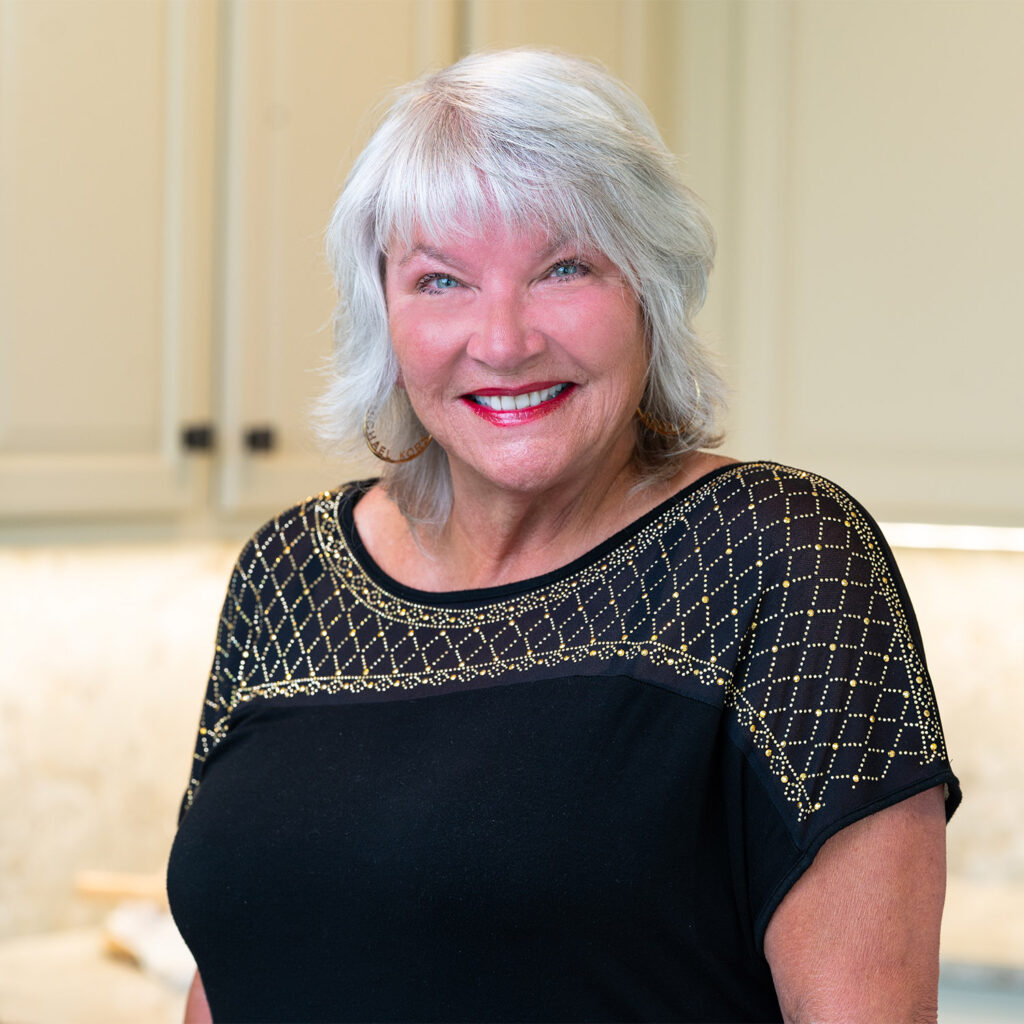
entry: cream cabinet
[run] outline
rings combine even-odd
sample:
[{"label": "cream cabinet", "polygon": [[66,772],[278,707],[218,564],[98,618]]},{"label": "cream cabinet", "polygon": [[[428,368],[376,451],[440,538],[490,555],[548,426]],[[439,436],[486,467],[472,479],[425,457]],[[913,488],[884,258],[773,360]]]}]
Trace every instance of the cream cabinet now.
[{"label": "cream cabinet", "polygon": [[309,407],[323,384],[316,371],[328,358],[333,297],[321,240],[334,198],[368,128],[367,111],[392,87],[455,56],[454,0],[235,0],[0,0],[0,515],[14,532],[43,523],[134,521],[191,522],[210,517],[245,524],[360,470],[320,455],[308,424]]},{"label": "cream cabinet", "polygon": [[216,12],[213,5],[158,2],[3,0],[0,4],[0,511],[9,520],[108,514],[187,514],[203,501],[206,468],[187,454],[178,440],[185,426],[209,421],[213,251],[212,175],[215,149]]},{"label": "cream cabinet", "polygon": [[771,457],[817,470],[843,483],[879,517],[893,521],[1024,526],[1024,421],[1019,400],[1024,378],[1024,247],[1024,66],[1018,53],[1024,33],[1024,4],[988,0],[738,3],[728,0],[698,14],[714,24],[706,38],[725,40],[726,78],[708,77],[709,91],[725,95],[718,126],[705,119],[688,141],[694,152],[722,153],[724,208],[715,214],[722,236],[720,271],[713,282],[717,334],[734,392],[729,450],[744,457]]},{"label": "cream cabinet", "polygon": [[278,510],[283,504],[358,475],[374,473],[372,456],[360,465],[344,465],[321,454],[310,428],[310,406],[324,384],[319,372],[327,362],[331,342],[330,317],[334,301],[333,287],[323,256],[323,233],[346,172],[370,132],[372,110],[388,92],[426,69],[455,59],[455,4],[447,0],[362,0],[340,3],[327,0],[235,3],[226,8],[222,155],[219,306],[218,421],[222,436],[217,504],[225,510]]},{"label": "cream cabinet", "polygon": [[737,0],[52,0],[0,0],[0,517],[8,524],[98,521],[249,524],[285,503],[373,467],[331,461],[317,448],[307,418],[330,345],[331,286],[322,256],[322,233],[343,176],[371,127],[373,108],[392,86],[470,50],[522,45],[550,46],[598,57],[648,102],[687,179],[704,198],[719,236],[719,258],[701,328],[719,352],[734,393],[726,451],[744,457],[771,457],[831,474],[884,519],[1024,524],[1024,419],[1020,415],[1024,201],[1024,71],[1015,49],[1024,32],[1024,5],[980,0],[750,3]]}]

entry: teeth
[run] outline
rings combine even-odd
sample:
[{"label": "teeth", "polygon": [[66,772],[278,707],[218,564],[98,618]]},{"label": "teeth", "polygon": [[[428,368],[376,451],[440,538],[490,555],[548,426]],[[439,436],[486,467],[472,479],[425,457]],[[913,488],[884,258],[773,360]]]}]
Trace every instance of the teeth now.
[{"label": "teeth", "polygon": [[471,396],[477,403],[495,411],[510,411],[531,408],[550,400],[563,391],[568,385],[563,383],[549,388],[518,395],[487,396],[475,395]]}]

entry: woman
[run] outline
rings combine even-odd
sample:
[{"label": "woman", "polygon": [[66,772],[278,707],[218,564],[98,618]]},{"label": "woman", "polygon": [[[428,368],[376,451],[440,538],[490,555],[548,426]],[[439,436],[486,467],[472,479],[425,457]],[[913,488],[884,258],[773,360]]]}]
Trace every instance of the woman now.
[{"label": "woman", "polygon": [[200,967],[189,1013],[227,1020],[770,1020],[917,1021],[935,1014],[946,817],[959,801],[909,604],[889,552],[869,516],[838,487],[807,472],[711,456],[721,385],[691,327],[711,266],[713,235],[639,101],[585,60],[516,50],[468,58],[405,89],[352,170],[328,232],[340,293],[337,375],[326,405],[331,428],[342,440],[363,436],[383,464],[381,479],[324,493],[284,513],[257,533],[240,556],[225,603],[189,790],[168,871],[172,909]]}]

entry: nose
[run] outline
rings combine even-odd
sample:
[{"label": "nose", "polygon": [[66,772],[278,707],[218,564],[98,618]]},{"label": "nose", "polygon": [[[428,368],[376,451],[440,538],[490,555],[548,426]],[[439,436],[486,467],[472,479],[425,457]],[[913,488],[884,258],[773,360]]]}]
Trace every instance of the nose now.
[{"label": "nose", "polygon": [[546,343],[542,332],[531,324],[526,302],[523,296],[510,292],[503,291],[482,297],[477,309],[478,317],[472,328],[467,348],[470,357],[496,371],[509,371],[517,369],[541,353]]}]

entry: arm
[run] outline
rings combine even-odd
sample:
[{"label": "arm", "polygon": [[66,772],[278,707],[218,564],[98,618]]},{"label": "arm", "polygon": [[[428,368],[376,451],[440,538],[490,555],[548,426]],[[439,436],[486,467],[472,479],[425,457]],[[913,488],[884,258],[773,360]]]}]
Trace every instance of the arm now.
[{"label": "arm", "polygon": [[200,975],[197,970],[187,997],[184,1019],[184,1024],[212,1024],[212,1018]]},{"label": "arm", "polygon": [[829,839],[777,908],[766,930],[764,947],[787,1024],[868,1024],[883,1020],[897,1024],[924,1024],[936,1021],[940,922],[945,891],[945,818],[942,787],[936,787],[852,824]]}]

